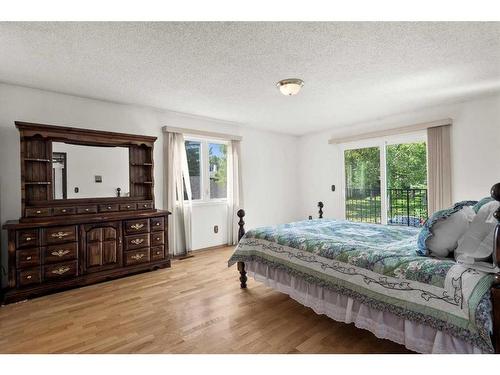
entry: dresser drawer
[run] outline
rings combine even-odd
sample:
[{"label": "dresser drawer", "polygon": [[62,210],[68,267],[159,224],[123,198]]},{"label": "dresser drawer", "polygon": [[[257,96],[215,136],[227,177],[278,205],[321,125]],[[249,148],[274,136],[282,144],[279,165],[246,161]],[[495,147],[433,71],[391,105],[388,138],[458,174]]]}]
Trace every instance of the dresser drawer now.
[{"label": "dresser drawer", "polygon": [[39,240],[39,233],[38,229],[28,229],[24,230],[18,230],[16,233],[16,248],[30,247],[34,247],[39,246],[40,241]]},{"label": "dresser drawer", "polygon": [[71,261],[69,262],[60,263],[49,265],[43,266],[43,270],[44,280],[54,280],[68,277],[77,276],[77,261]]},{"label": "dresser drawer", "polygon": [[127,203],[125,204],[120,204],[119,206],[119,210],[122,211],[132,211],[136,210],[137,206],[136,203]]},{"label": "dresser drawer", "polygon": [[165,257],[165,253],[164,246],[158,246],[154,247],[151,247],[150,253],[151,259],[151,261],[155,261],[164,259]]},{"label": "dresser drawer", "polygon": [[151,246],[163,245],[164,243],[164,232],[157,231],[159,232],[152,232],[150,235],[151,239],[150,244],[151,242]]},{"label": "dresser drawer", "polygon": [[149,262],[150,260],[149,248],[144,248],[146,249],[139,249],[125,252],[125,265],[127,266],[136,264]]},{"label": "dresser drawer", "polygon": [[41,275],[40,268],[38,267],[36,268],[22,270],[17,272],[19,286],[26,286],[39,283],[41,282]]},{"label": "dresser drawer", "polygon": [[52,227],[44,229],[45,234],[44,239],[46,244],[52,244],[68,242],[72,242],[77,240],[77,226],[66,226],[64,227]]},{"label": "dresser drawer", "polygon": [[17,268],[27,268],[36,266],[40,265],[40,248],[31,248],[33,249],[17,250],[16,255],[16,262]]},{"label": "dresser drawer", "polygon": [[76,212],[76,208],[74,207],[57,207],[53,208],[53,215],[68,215],[75,214]]},{"label": "dresser drawer", "polygon": [[52,209],[50,208],[26,208],[25,211],[25,216],[28,217],[47,217],[52,215]]},{"label": "dresser drawer", "polygon": [[102,204],[98,206],[98,211],[101,212],[115,212],[119,211],[119,205],[117,204]]},{"label": "dresser drawer", "polygon": [[150,201],[146,201],[142,202],[138,202],[137,205],[137,210],[148,210],[153,208],[153,203]]},{"label": "dresser drawer", "polygon": [[130,234],[141,233],[145,233],[149,232],[149,220],[147,219],[137,219],[135,220],[131,220],[125,221],[125,234],[130,235]]},{"label": "dresser drawer", "polygon": [[77,214],[88,214],[97,213],[98,211],[98,210],[97,206],[81,206],[76,208]]},{"label": "dresser drawer", "polygon": [[150,219],[151,226],[151,230],[154,231],[163,231],[165,228],[165,221],[164,217],[156,217]]},{"label": "dresser drawer", "polygon": [[47,247],[43,250],[44,258],[44,264],[60,262],[64,261],[73,260],[77,258],[77,242],[72,242],[74,243],[69,243],[57,245],[52,245]]},{"label": "dresser drawer", "polygon": [[143,233],[145,234],[141,234],[130,236],[125,236],[125,251],[135,249],[147,247],[149,247],[150,241],[150,237],[149,233]]}]

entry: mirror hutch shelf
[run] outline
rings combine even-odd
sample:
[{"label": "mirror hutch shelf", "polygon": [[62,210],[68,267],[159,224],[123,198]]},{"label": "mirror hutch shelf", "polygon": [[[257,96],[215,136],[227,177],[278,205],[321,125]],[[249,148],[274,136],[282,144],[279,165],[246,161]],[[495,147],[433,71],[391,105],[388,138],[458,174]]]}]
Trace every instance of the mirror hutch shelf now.
[{"label": "mirror hutch shelf", "polygon": [[[6,222],[3,227],[8,230],[8,285],[3,291],[4,302],[8,303],[42,295],[61,290],[90,284],[131,274],[170,266],[167,244],[168,218],[169,212],[155,209],[154,202],[154,163],[153,156],[155,137],[22,122],[15,122],[20,134],[21,190],[21,218]],[[90,154],[95,147],[127,147],[129,159],[121,161],[128,164],[129,192],[120,195],[120,188],[109,197],[55,199],[54,191],[55,173],[52,148],[54,141],[72,145],[89,146]],[[83,168],[70,171],[74,175],[90,174]],[[96,176],[94,183],[100,183],[109,176]],[[122,170],[128,166],[121,165]]]}]

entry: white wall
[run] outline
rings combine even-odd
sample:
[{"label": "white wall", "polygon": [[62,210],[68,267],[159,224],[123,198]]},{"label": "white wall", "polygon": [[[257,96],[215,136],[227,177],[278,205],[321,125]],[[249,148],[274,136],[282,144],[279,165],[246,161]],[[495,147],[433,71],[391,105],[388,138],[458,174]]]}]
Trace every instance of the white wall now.
[{"label": "white wall", "polygon": [[[192,240],[192,246],[193,250],[222,245],[227,244],[227,207],[225,203],[203,203],[198,205],[193,205]],[[214,233],[214,226],[218,225],[218,233]]]},{"label": "white wall", "polygon": [[[242,172],[247,228],[264,225],[276,224],[295,220],[299,217],[297,203],[298,198],[297,173],[297,137],[252,129],[232,123],[143,107],[95,100],[5,84],[0,85],[0,222],[18,219],[21,213],[19,143],[19,134],[14,125],[14,120],[147,135],[159,137],[155,147],[155,192],[156,206],[160,208],[164,207],[164,190],[163,136],[161,128],[166,125],[171,126],[230,133],[242,135]],[[204,212],[199,215],[200,221],[195,218],[193,237],[199,238],[197,246],[202,247],[225,243],[226,223],[219,220],[224,214],[219,210],[208,215]],[[6,233],[2,230],[2,264],[6,264]],[[213,225],[219,225],[219,234],[213,234]],[[194,217],[198,211],[207,211],[201,207],[194,210]]]},{"label": "white wall", "polygon": [[[484,197],[493,183],[500,181],[500,169],[497,164],[497,150],[500,145],[500,96],[496,96],[389,117],[374,122],[358,124],[345,128],[297,137],[262,131],[232,123],[131,105],[124,105],[9,85],[0,84],[0,222],[19,218],[21,209],[20,192],[19,135],[13,123],[17,120],[157,136],[155,149],[155,185],[156,207],[164,207],[163,135],[161,129],[164,125],[242,135],[242,176],[247,228],[287,222],[317,215],[316,202],[322,200],[325,204],[326,217],[339,217],[341,212],[340,201],[340,168],[336,146],[328,145],[328,139],[335,135],[340,136],[450,117],[454,120],[452,138],[454,200]],[[193,245],[194,249],[224,244],[227,231],[224,205],[200,205],[193,208]],[[6,246],[5,231],[2,235],[2,256],[5,265]],[[332,183],[338,187],[336,193],[329,190]],[[213,225],[219,225],[219,234],[213,233]]]},{"label": "white wall", "polygon": [[[408,113],[388,117],[371,122],[357,124],[339,129],[335,129],[305,136],[299,139],[299,166],[301,207],[300,211],[303,216],[311,213],[311,209],[319,200],[325,203],[325,217],[340,218],[342,214],[341,199],[341,166],[339,146],[328,144],[328,140],[335,136],[339,137],[447,118],[453,118],[452,135],[452,176],[453,200],[478,199],[488,195],[490,187],[495,183],[500,181],[500,168],[498,164],[498,151],[500,147],[500,94],[461,103],[423,109],[417,112]],[[331,184],[336,184],[336,192],[331,191]]]},{"label": "white wall", "polygon": [[[52,152],[61,152],[66,153],[67,195],[67,199],[81,198],[104,197],[116,197],[118,186],[121,190],[121,196],[125,197],[129,195],[129,150],[125,147],[98,147],[82,145],[76,145],[57,142],[53,142]],[[102,176],[102,182],[99,183],[95,182],[95,176]],[[78,187],[78,192],[75,192],[75,187]]]}]

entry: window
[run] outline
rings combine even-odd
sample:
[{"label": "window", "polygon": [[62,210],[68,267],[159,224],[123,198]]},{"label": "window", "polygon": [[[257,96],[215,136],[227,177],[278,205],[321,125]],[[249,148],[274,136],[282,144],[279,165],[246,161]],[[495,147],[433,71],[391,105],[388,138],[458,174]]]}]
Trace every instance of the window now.
[{"label": "window", "polygon": [[186,137],[185,143],[192,194],[192,200],[201,202],[206,201],[223,200],[227,198],[227,142]]},{"label": "window", "polygon": [[345,216],[346,220],[374,223],[379,223],[395,225],[420,226],[428,216],[427,201],[427,154],[425,136],[421,135],[415,135],[410,137],[395,137],[344,146],[344,168]]},{"label": "window", "polygon": [[227,144],[212,143],[208,143],[209,155],[209,168],[210,190],[210,199],[223,199],[227,198]]}]

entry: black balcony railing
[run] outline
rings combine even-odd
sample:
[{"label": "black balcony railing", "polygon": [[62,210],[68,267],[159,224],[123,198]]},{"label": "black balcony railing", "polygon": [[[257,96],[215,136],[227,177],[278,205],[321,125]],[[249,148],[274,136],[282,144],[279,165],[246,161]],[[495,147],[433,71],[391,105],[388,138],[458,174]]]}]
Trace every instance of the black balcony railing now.
[{"label": "black balcony railing", "polygon": [[[387,223],[390,225],[421,226],[428,216],[427,201],[427,189],[387,189]],[[381,206],[381,193],[380,189],[358,189],[348,188],[346,191],[346,220],[374,223],[382,223]]]},{"label": "black balcony railing", "polygon": [[352,221],[356,221],[372,223],[381,223],[381,194],[380,189],[368,189],[346,188],[346,219]]}]

